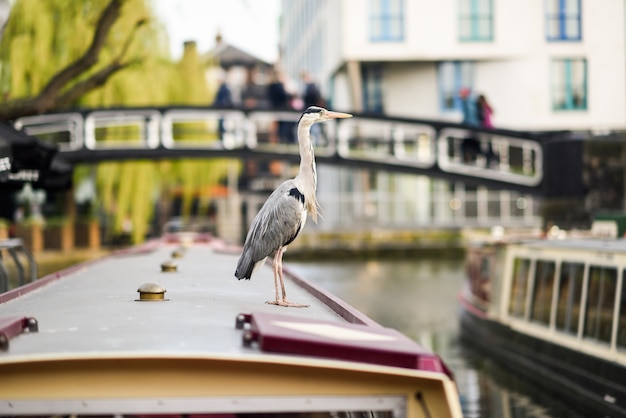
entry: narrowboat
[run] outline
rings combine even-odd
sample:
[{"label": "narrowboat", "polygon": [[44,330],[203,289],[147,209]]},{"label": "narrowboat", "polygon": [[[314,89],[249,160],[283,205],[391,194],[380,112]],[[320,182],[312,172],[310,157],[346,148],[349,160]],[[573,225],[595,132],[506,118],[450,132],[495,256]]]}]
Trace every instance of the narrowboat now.
[{"label": "narrowboat", "polygon": [[626,239],[567,238],[563,239],[534,239],[482,241],[472,244],[467,253],[466,279],[460,293],[461,311],[461,336],[463,341],[503,365],[511,372],[565,403],[575,406],[587,416],[626,417],[626,282]]},{"label": "narrowboat", "polygon": [[239,250],[205,234],[169,234],[160,239],[52,274],[0,294],[0,415],[75,416],[272,416],[462,417],[459,395],[452,374],[441,359],[394,329],[383,327],[333,295],[285,269],[286,286],[290,299],[310,306],[306,308],[287,308],[264,303],[275,295],[271,268],[261,268],[250,281],[237,281],[233,275]]}]

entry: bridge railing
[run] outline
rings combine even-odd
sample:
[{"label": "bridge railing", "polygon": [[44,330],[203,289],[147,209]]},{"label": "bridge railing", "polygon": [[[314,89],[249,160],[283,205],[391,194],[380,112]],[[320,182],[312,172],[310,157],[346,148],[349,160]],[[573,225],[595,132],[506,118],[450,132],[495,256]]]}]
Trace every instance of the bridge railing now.
[{"label": "bridge railing", "polygon": [[27,134],[35,136],[57,145],[61,151],[69,151],[83,148],[85,144],[84,137],[84,118],[83,114],[76,112],[69,113],[49,114],[23,117],[16,120],[14,124],[15,128],[19,130],[24,130]]},{"label": "bridge railing", "polygon": [[246,135],[248,119],[242,111],[187,109],[172,109],[164,112],[160,123],[161,131],[161,145],[166,148],[173,149],[196,149],[200,148],[219,149],[235,149],[250,145],[250,136]]},{"label": "bridge railing", "polygon": [[378,119],[362,118],[345,120],[340,126],[337,141],[338,154],[344,159],[363,159],[398,164],[409,165],[422,168],[434,167],[436,163],[436,130],[431,126],[424,124],[389,121],[382,121]]},{"label": "bridge railing", "polygon": [[[103,110],[95,110],[24,117],[16,121],[15,125],[28,133],[58,144],[61,156],[74,156],[75,160],[85,159],[98,160],[98,151],[108,150],[104,158],[123,158],[125,150],[136,151],[125,155],[149,156],[147,152],[138,155],[139,151],[158,151],[162,157],[188,152],[192,156],[206,155],[210,152],[229,151],[245,149],[274,156],[278,154],[297,156],[298,150],[295,130],[300,113],[289,111],[251,110],[186,107],[182,108],[134,108]],[[544,155],[541,141],[532,135],[513,131],[477,129],[449,122],[370,115],[354,115],[357,117],[315,125],[311,132],[315,143],[316,155],[335,163],[339,160],[373,166],[380,163],[387,169],[401,168],[405,171],[413,169],[434,175],[441,173],[464,178],[482,179],[531,188],[540,186],[543,180]]]},{"label": "bridge railing", "polygon": [[[258,151],[274,152],[278,151],[285,153],[297,155],[299,151],[297,139],[297,124],[301,114],[299,112],[283,111],[256,110],[248,113],[248,129],[247,133],[249,137],[248,146]],[[336,121],[330,121],[323,124],[313,125],[311,129],[311,136],[315,146],[315,153],[319,156],[330,156],[335,153]]]},{"label": "bridge railing", "polygon": [[142,148],[153,149],[158,147],[160,143],[159,126],[162,114],[154,110],[139,110],[134,112],[98,111],[90,113],[85,117],[84,146],[92,150],[123,148]]},{"label": "bridge railing", "polygon": [[509,183],[530,186],[538,186],[543,178],[543,154],[541,144],[537,138],[525,138],[506,131],[473,129],[456,124],[445,124],[441,122],[379,118],[360,117],[343,121],[340,126],[337,141],[338,154],[345,159],[359,159],[420,168],[438,168],[444,172],[488,179],[496,178]]},{"label": "bridge railing", "polygon": [[540,184],[543,178],[543,155],[541,143],[518,138],[495,132],[468,131],[455,128],[445,128],[439,131],[438,140],[438,159],[439,166],[443,171],[477,177],[490,178],[497,176],[502,180],[511,183],[532,186],[536,186]]}]

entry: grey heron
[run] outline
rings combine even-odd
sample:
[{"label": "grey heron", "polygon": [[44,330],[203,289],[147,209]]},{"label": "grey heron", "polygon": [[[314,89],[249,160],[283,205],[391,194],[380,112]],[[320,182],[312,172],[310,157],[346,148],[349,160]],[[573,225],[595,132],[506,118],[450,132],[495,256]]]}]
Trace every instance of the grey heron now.
[{"label": "grey heron", "polygon": [[287,301],[286,297],[282,267],[282,257],[287,247],[297,236],[304,226],[308,214],[317,223],[318,203],[315,196],[317,181],[316,167],[310,128],[314,123],[339,118],[350,118],[352,114],[330,111],[321,107],[311,106],[304,111],[300,118],[297,131],[300,159],[299,171],[295,178],[285,181],[274,190],[255,217],[247,234],[242,253],[238,261],[235,277],[249,280],[254,272],[263,265],[268,257],[273,254],[273,268],[275,291],[275,300],[266,303],[289,307],[304,307],[308,306]]}]

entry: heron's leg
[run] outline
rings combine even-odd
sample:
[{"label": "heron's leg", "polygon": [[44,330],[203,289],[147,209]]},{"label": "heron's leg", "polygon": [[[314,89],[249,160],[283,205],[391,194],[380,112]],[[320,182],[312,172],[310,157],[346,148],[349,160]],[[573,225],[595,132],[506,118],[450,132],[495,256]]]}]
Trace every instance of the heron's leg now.
[{"label": "heron's leg", "polygon": [[[287,301],[284,283],[282,267],[282,259],[285,248],[280,248],[275,254],[273,266],[276,291],[276,301],[269,301],[266,303],[287,307],[308,307],[309,305],[300,304]],[[280,289],[278,288],[280,283]]]},{"label": "heron's leg", "polygon": [[282,292],[282,299],[286,301],[286,294],[283,276],[283,273],[282,260],[285,250],[284,246],[283,248],[279,249],[280,255],[278,256],[276,261],[278,265],[278,269],[277,270],[281,288]]},{"label": "heron's leg", "polygon": [[[282,281],[282,266],[279,260],[282,256],[281,253],[282,249],[278,249],[275,254],[272,266],[274,276],[275,292],[275,301],[278,305],[284,298],[284,285]],[[281,296],[281,286],[282,288],[282,299]]]}]

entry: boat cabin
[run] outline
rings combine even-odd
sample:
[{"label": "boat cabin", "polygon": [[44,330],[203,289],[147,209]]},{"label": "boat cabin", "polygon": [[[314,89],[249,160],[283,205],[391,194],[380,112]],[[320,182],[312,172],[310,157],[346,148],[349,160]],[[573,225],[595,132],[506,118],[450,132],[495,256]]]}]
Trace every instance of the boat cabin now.
[{"label": "boat cabin", "polygon": [[565,240],[537,240],[514,243],[500,243],[478,246],[470,250],[468,257],[468,279],[466,293],[475,310],[482,310],[487,317],[521,332],[565,346],[575,346],[586,353],[626,365],[626,240],[569,239]]}]

